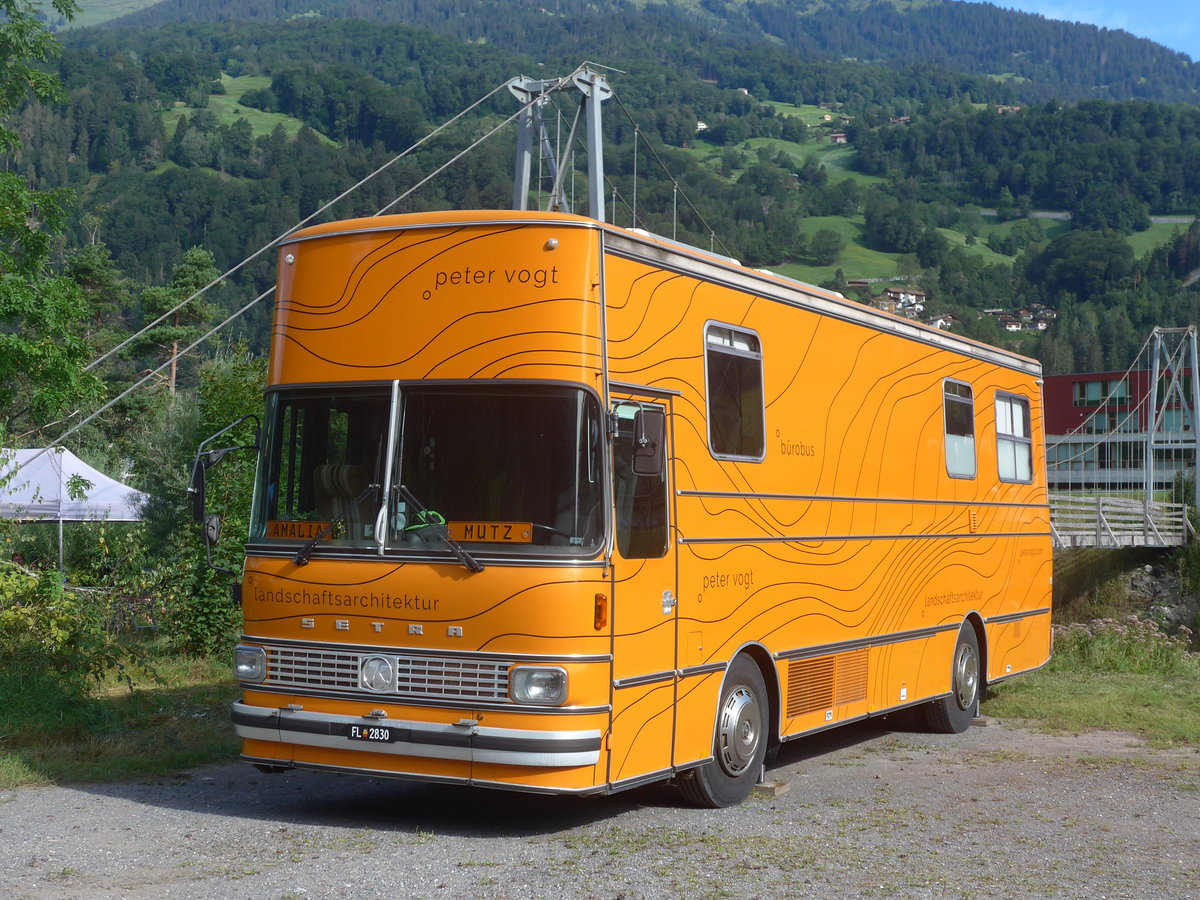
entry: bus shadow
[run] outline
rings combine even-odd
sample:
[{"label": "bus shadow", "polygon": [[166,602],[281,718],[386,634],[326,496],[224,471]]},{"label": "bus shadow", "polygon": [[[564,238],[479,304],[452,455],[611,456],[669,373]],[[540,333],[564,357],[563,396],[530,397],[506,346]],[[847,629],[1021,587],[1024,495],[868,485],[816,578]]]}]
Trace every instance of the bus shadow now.
[{"label": "bus shadow", "polygon": [[[672,785],[660,783],[599,797],[565,797],[301,770],[264,775],[245,763],[207,767],[156,781],[128,782],[72,786],[73,790],[112,799],[187,812],[278,824],[354,828],[419,836],[437,834],[478,837],[501,836],[540,836],[609,820],[640,809],[679,810],[680,815],[695,813]],[[782,745],[775,760],[767,767],[767,780],[787,778],[787,770],[824,757],[833,757],[898,734],[928,733],[918,718],[905,711],[843,727]]]},{"label": "bus shadow", "polygon": [[298,826],[312,825],[360,829],[418,836],[435,834],[481,837],[508,835],[536,837],[607,820],[643,807],[685,807],[676,789],[661,783],[605,797],[567,797],[299,770],[267,775],[241,764],[208,767],[157,781],[127,782],[70,786],[70,790],[110,799],[189,813]]},{"label": "bus shadow", "polygon": [[919,735],[929,738],[931,733],[919,708],[912,708],[898,711],[856,723],[839,726],[815,735],[804,736],[781,745],[775,758],[767,767],[768,780],[785,769],[825,757],[830,757],[853,750],[858,747],[901,735]]}]

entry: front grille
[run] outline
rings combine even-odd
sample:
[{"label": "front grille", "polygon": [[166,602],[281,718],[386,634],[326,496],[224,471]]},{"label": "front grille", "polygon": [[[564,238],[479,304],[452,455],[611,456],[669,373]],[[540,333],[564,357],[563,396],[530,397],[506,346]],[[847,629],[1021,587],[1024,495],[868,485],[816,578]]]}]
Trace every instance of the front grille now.
[{"label": "front grille", "polygon": [[397,694],[463,699],[508,700],[508,666],[493,662],[480,662],[452,659],[440,659],[397,656]]},{"label": "front grille", "polygon": [[344,690],[359,690],[360,658],[358,654],[276,647],[268,647],[267,651],[268,657],[268,683],[284,686],[330,688]]},{"label": "front grille", "polygon": [[499,662],[377,653],[356,653],[268,646],[266,650],[268,659],[266,684],[279,687],[316,688],[363,693],[359,675],[362,661],[370,657],[383,657],[391,662],[397,672],[394,692],[370,692],[372,696],[386,696],[463,701],[508,701],[508,664]]}]

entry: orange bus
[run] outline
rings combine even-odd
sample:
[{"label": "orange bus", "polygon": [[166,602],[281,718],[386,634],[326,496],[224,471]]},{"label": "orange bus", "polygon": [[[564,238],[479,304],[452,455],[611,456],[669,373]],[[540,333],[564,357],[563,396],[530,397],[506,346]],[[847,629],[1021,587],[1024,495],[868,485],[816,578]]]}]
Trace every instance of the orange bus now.
[{"label": "orange bus", "polygon": [[282,243],[258,476],[242,583],[244,634],[235,656],[242,695],[231,712],[246,760],[268,769],[300,767],[561,794],[598,795],[670,778],[697,805],[738,804],[761,777],[768,754],[786,740],[919,704],[933,729],[958,733],[971,723],[986,685],[1045,664],[1050,648],[1051,550],[1039,364],[687,246],[578,215],[531,211],[458,211],[333,222],[299,231]]}]

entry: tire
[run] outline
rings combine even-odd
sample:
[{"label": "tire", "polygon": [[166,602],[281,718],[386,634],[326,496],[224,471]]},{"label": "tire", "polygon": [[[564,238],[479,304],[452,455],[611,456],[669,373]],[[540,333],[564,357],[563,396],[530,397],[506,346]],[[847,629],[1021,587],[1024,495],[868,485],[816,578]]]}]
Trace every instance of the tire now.
[{"label": "tire", "polygon": [[736,657],[726,673],[717,708],[713,749],[713,760],[685,773],[679,781],[679,789],[688,802],[699,807],[720,808],[737,805],[747,797],[761,776],[768,743],[769,710],[765,683],[758,666],[746,655]]},{"label": "tire", "polygon": [[936,699],[925,706],[926,719],[931,730],[938,733],[961,733],[966,730],[977,715],[982,692],[981,654],[975,630],[969,622],[964,622],[959,631],[951,664],[951,692],[949,696]]}]

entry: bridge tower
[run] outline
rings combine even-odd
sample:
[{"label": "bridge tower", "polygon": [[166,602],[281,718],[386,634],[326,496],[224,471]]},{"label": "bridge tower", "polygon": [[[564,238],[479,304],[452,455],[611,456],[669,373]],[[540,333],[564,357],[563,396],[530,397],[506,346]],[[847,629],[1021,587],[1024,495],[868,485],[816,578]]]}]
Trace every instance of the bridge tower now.
[{"label": "bridge tower", "polygon": [[[1154,474],[1157,451],[1164,450],[1181,453],[1192,461],[1192,478],[1200,481],[1200,460],[1197,453],[1200,442],[1200,369],[1197,356],[1197,326],[1192,325],[1182,328],[1154,328],[1150,341],[1151,369],[1145,451],[1146,501],[1153,502]],[[1200,482],[1195,495],[1200,498]]]}]

